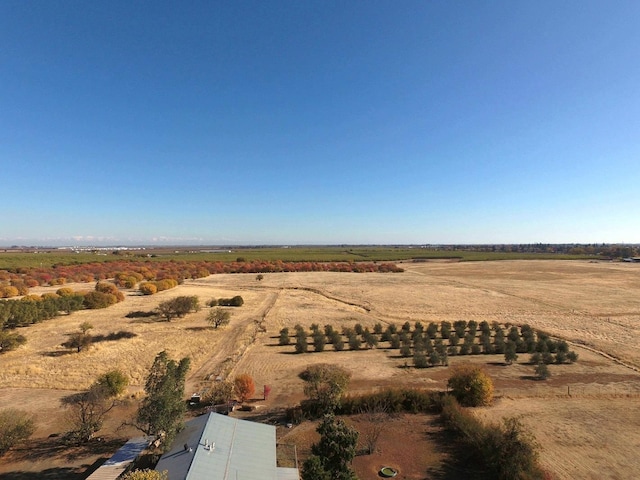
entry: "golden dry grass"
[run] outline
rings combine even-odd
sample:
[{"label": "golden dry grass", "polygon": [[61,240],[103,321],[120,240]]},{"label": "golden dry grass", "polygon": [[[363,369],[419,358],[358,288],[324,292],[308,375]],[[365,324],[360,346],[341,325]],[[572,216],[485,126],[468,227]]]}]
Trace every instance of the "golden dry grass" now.
[{"label": "golden dry grass", "polygon": [[[296,375],[311,362],[341,363],[353,373],[352,391],[365,391],[388,385],[407,385],[443,388],[448,374],[446,367],[418,371],[402,367],[405,361],[382,349],[357,352],[333,352],[329,344],[325,352],[294,356],[292,347],[277,347],[278,331],[285,326],[323,324],[372,326],[377,322],[390,323],[468,320],[523,323],[616,357],[630,366],[640,367],[640,267],[632,264],[555,261],[504,261],[500,262],[456,263],[432,262],[402,265],[407,270],[401,274],[293,273],[266,274],[260,283],[253,274],[217,275],[189,282],[171,290],[147,298],[129,292],[124,302],[105,310],[76,312],[23,330],[29,342],[18,350],[1,356],[0,384],[3,404],[18,404],[28,388],[34,396],[47,395],[48,389],[84,389],[98,375],[112,368],[121,368],[132,378],[132,392],[139,390],[155,355],[165,348],[174,359],[189,355],[193,360],[188,392],[205,389],[214,375],[249,372],[258,383],[273,386],[268,405],[291,406],[301,399],[302,382]],[[503,400],[482,413],[496,419],[511,412],[524,414],[543,447],[543,462],[560,478],[632,478],[639,466],[635,452],[639,444],[637,423],[640,377],[635,371],[588,350],[578,349],[580,359],[577,365],[551,366],[552,376],[548,382],[531,381],[532,367],[524,363],[526,355],[511,367],[502,367],[500,356],[472,358],[487,365]],[[124,317],[130,311],[154,309],[160,301],[179,295],[199,295],[202,304],[212,297],[228,297],[241,294],[246,305],[234,310],[230,326],[215,331],[205,323],[207,309],[170,323]],[[97,344],[86,352],[69,354],[59,345],[84,321],[92,322],[96,335],[125,330],[137,334],[135,338]],[[616,455],[606,456],[606,444],[593,441],[600,428],[607,443],[616,447]],[[38,411],[41,416],[58,414],[56,401]],[[574,435],[548,435],[555,422]],[[566,397],[567,386],[571,387],[574,397]],[[452,363],[470,358],[454,357]],[[593,439],[584,432],[593,430]]]}]

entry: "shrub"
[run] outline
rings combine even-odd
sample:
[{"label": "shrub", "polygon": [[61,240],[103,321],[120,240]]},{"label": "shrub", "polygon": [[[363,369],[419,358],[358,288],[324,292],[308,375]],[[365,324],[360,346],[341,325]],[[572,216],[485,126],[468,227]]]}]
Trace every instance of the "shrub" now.
[{"label": "shrub", "polygon": [[227,306],[238,307],[243,305],[244,301],[242,297],[238,295],[233,297],[229,299],[223,298],[218,299],[218,305],[223,306]]},{"label": "shrub", "polygon": [[463,408],[452,397],[445,397],[443,402],[442,417],[449,428],[458,434],[463,444],[468,448],[470,452],[484,468],[489,477],[499,480],[531,480],[544,478],[544,473],[538,464],[538,446],[533,437],[524,427],[519,420],[512,418],[504,419],[502,424],[484,424]]},{"label": "shrub", "polygon": [[106,282],[97,282],[94,291],[113,295],[117,300],[118,303],[124,300],[124,294],[118,289],[116,285]]},{"label": "shrub", "polygon": [[106,293],[99,291],[92,291],[85,294],[83,302],[85,308],[90,309],[96,309],[105,308],[118,302],[118,300],[116,296],[110,293]]},{"label": "shrub", "polygon": [[490,377],[481,367],[470,364],[462,364],[454,367],[447,384],[452,394],[461,405],[466,406],[477,406],[488,405],[492,402],[493,396],[493,383]]},{"label": "shrub", "polygon": [[20,334],[6,331],[7,330],[0,330],[0,353],[4,353],[8,351],[14,350],[20,346],[26,343],[26,337]]},{"label": "shrub", "polygon": [[11,408],[9,409],[0,410],[0,455],[6,453],[12,446],[29,438],[35,431],[35,424],[32,416],[23,411]]},{"label": "shrub", "polygon": [[348,385],[350,378],[350,373],[339,365],[321,364],[309,366],[299,376],[305,381],[304,392],[308,399],[315,407],[317,413],[322,414],[333,412],[340,404],[340,400]]},{"label": "shrub", "polygon": [[158,290],[156,285],[154,283],[150,282],[145,282],[141,284],[140,283],[139,290],[143,295],[151,295],[156,294]]}]

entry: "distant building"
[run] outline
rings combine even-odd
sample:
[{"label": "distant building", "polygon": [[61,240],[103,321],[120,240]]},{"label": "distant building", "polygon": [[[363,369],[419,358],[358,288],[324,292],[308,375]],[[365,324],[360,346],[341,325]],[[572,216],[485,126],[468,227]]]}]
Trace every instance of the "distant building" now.
[{"label": "distant building", "polygon": [[186,422],[185,427],[177,436],[170,450],[162,456],[155,468],[158,471],[168,471],[170,480],[299,480],[298,468],[277,467],[276,458],[276,438],[274,426],[239,419],[215,413],[209,413]]}]

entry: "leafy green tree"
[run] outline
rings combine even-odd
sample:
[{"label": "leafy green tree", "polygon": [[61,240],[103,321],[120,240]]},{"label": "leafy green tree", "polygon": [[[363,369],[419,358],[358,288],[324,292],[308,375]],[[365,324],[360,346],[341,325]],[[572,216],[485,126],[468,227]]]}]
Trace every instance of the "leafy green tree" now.
[{"label": "leafy green tree", "polygon": [[322,332],[318,330],[313,334],[313,338],[314,350],[317,352],[323,352],[326,344],[326,338],[323,332]]},{"label": "leafy green tree", "polygon": [[480,366],[469,364],[462,364],[454,367],[447,384],[452,394],[461,405],[470,407],[475,406],[489,405],[492,401],[493,397],[493,382],[487,373]]},{"label": "leafy green tree", "polygon": [[350,350],[359,350],[361,347],[362,342],[361,342],[360,338],[355,335],[353,335],[348,338],[348,341]]},{"label": "leafy green tree", "polygon": [[33,416],[23,411],[12,408],[0,410],[0,455],[4,454],[13,446],[28,439],[34,433],[36,428]]},{"label": "leafy green tree", "polygon": [[106,394],[111,397],[118,397],[124,392],[129,383],[129,379],[121,370],[113,369],[99,376],[96,381],[96,385],[104,389]]},{"label": "leafy green tree", "polygon": [[434,339],[435,339],[437,334],[438,328],[436,323],[432,322],[431,321],[427,327],[427,328],[426,332],[429,338]]},{"label": "leafy green tree", "polygon": [[449,339],[451,332],[451,323],[447,321],[442,321],[440,330],[442,339]]},{"label": "leafy green tree", "polygon": [[548,367],[547,364],[543,363],[538,363],[534,369],[535,373],[539,379],[544,380],[545,380],[550,376],[550,372]]},{"label": "leafy green tree", "polygon": [[378,344],[378,340],[376,335],[372,333],[367,329],[363,332],[363,338],[368,348],[372,348],[377,346]]},{"label": "leafy green tree", "polygon": [[181,359],[179,363],[169,358],[165,350],[157,355],[151,368],[145,386],[146,396],[138,409],[135,426],[148,435],[164,437],[163,444],[165,448],[169,447],[182,425],[182,421],[186,410],[186,405],[183,399],[184,393],[185,378],[190,366],[190,361],[188,357]]},{"label": "leafy green tree", "polygon": [[[318,457],[319,461],[314,460],[303,468],[303,480],[316,480],[326,478],[334,480],[356,480],[356,476],[349,466],[355,456],[359,434],[357,430],[348,426],[342,419],[337,419],[332,415],[326,415],[316,430],[321,434],[320,441],[312,446],[312,456]],[[318,476],[310,476],[313,470]],[[325,477],[325,473],[330,474]]]},{"label": "leafy green tree", "polygon": [[431,366],[435,366],[441,363],[441,358],[439,353],[435,349],[430,353],[429,358],[429,363]]},{"label": "leafy green tree", "polygon": [[27,340],[26,337],[20,334],[0,329],[0,353],[4,353],[13,350],[26,343]]},{"label": "leafy green tree", "polygon": [[322,460],[319,456],[315,455],[310,455],[303,464],[301,472],[301,476],[302,480],[333,480],[330,472],[326,471]]},{"label": "leafy green tree", "polygon": [[181,318],[191,312],[197,311],[200,309],[198,296],[179,296],[160,303],[157,308],[158,314],[167,321],[171,321],[175,317]]},{"label": "leafy green tree", "polygon": [[516,345],[514,341],[510,340],[506,342],[505,349],[504,357],[507,364],[507,365],[511,365],[516,359],[517,361],[518,356],[516,352]]},{"label": "leafy green tree", "polygon": [[415,352],[413,358],[414,366],[417,368],[426,368],[429,364],[429,362],[425,354],[421,352]]},{"label": "leafy green tree", "polygon": [[346,389],[350,380],[350,373],[339,365],[321,364],[309,366],[300,376],[305,381],[304,389],[304,393],[311,402],[317,407],[317,411],[323,414],[333,412],[340,404],[340,400]]},{"label": "leafy green tree", "polygon": [[230,321],[231,313],[219,307],[211,310],[208,314],[206,320],[209,323],[216,329],[221,326],[229,325]]},{"label": "leafy green tree", "polygon": [[307,353],[308,349],[307,335],[303,328],[297,329],[296,334],[296,338],[295,351],[298,353]]}]

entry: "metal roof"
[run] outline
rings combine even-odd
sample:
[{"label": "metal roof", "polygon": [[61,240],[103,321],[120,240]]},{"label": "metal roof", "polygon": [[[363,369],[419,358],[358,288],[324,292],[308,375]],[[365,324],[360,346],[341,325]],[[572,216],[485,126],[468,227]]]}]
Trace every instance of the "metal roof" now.
[{"label": "metal roof", "polygon": [[177,437],[170,451],[162,456],[156,467],[158,471],[168,470],[170,480],[278,480],[279,476],[276,464],[276,444],[275,427],[268,425],[238,419],[215,413],[208,413],[185,423],[185,428]]},{"label": "metal roof", "polygon": [[139,437],[130,440],[124,445],[108,460],[89,476],[86,480],[115,480],[130,466],[147,447],[150,441],[149,437]]}]

